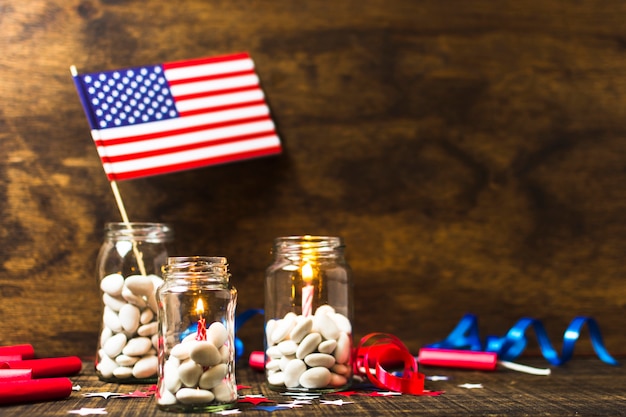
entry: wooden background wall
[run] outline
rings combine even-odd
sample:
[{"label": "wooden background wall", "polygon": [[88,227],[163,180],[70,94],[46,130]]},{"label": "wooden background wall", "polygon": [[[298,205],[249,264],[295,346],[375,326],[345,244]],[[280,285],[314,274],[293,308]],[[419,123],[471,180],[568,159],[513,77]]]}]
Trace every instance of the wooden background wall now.
[{"label": "wooden background wall", "polygon": [[[247,51],[252,55],[285,147],[281,156],[119,183],[131,220],[172,222],[177,233],[175,255],[221,255],[229,257],[234,284],[239,290],[239,310],[262,307],[263,277],[273,237],[294,234],[328,234],[344,236],[355,282],[356,336],[376,331],[396,333],[412,350],[445,337],[465,312],[478,314],[483,335],[502,335],[522,316],[541,318],[558,348],[566,325],[577,315],[592,315],[600,324],[610,352],[626,354],[626,287],[624,283],[626,230],[626,2],[595,0],[464,1],[354,0],[329,1],[159,0],[2,0],[0,12],[0,344],[33,343],[39,355],[94,355],[101,311],[94,270],[104,222],[120,219],[69,73],[70,64],[85,72]],[[262,348],[262,322],[259,317],[241,330],[247,350]],[[594,353],[585,332],[576,354]]]}]

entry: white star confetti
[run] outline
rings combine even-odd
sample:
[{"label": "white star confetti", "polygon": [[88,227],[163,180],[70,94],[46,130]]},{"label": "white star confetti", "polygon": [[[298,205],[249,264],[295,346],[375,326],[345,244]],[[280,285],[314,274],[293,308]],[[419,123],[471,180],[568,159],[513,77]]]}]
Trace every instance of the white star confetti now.
[{"label": "white star confetti", "polygon": [[299,404],[295,404],[292,402],[288,402],[290,403],[279,403],[275,405],[278,407],[287,408],[291,408],[291,409],[295,408],[299,408],[303,407],[303,406]]},{"label": "white star confetti", "polygon": [[315,393],[297,392],[284,392],[280,394],[284,396],[289,396],[294,400],[300,400],[305,401],[314,400],[320,397],[322,395],[320,394]]},{"label": "white star confetti", "polygon": [[384,397],[391,396],[401,396],[402,394],[401,392],[389,391],[386,391],[382,392],[376,392],[377,396],[386,396]]},{"label": "white star confetti", "polygon": [[458,385],[458,387],[469,389],[480,389],[484,388],[482,384],[480,383],[476,384],[468,383],[464,383],[466,384]]},{"label": "white star confetti", "polygon": [[313,399],[317,399],[318,397],[300,396],[292,396],[291,398],[294,400],[298,400],[307,401]]},{"label": "white star confetti", "polygon": [[427,376],[426,379],[432,381],[446,381],[450,379],[448,376],[442,376],[435,375],[431,376]]},{"label": "white star confetti", "polygon": [[281,395],[288,396],[297,396],[304,397],[317,398],[322,395],[317,393],[297,392],[288,392],[290,391],[281,393]]},{"label": "white star confetti", "polygon": [[341,399],[332,401],[326,400],[320,400],[320,404],[326,405],[330,405],[341,406],[347,404],[353,404],[353,402],[349,402],[342,400],[344,399]]},{"label": "white star confetti", "polygon": [[93,392],[95,393],[90,393],[82,394],[84,398],[85,397],[91,398],[94,397],[101,397],[107,399],[113,397],[119,397],[126,394],[117,393],[113,392]]},{"label": "white star confetti", "polygon": [[223,410],[218,412],[215,412],[215,414],[226,415],[230,415],[241,414],[241,411],[238,409],[231,409],[227,410]]},{"label": "white star confetti", "polygon": [[107,411],[103,408],[84,408],[84,407],[78,410],[72,410],[67,413],[70,414],[77,414],[81,416],[94,415],[100,415],[107,414]]},{"label": "white star confetti", "polygon": [[309,405],[313,403],[308,399],[303,399],[305,400],[299,399],[295,399],[289,402],[290,404],[299,405]]}]

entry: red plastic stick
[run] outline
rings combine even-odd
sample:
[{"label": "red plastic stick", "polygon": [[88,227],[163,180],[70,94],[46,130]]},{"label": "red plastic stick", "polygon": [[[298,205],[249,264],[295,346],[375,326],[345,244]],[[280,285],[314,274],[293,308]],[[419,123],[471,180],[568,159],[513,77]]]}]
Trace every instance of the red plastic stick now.
[{"label": "red plastic stick", "polygon": [[67,376],[78,373],[82,368],[82,363],[79,357],[71,356],[73,357],[46,358],[4,362],[0,363],[0,368],[21,369],[32,369],[32,378],[41,378]]},{"label": "red plastic stick", "polygon": [[7,382],[0,382],[0,404],[9,404],[44,401],[67,398],[72,392],[72,383],[70,379],[66,378],[43,378],[45,379],[23,380],[18,380]]},{"label": "red plastic stick", "polygon": [[35,357],[34,350],[33,346],[29,344],[21,344],[23,345],[5,346],[0,346],[0,357],[8,356],[9,357],[19,356],[22,359],[31,359]]},{"label": "red plastic stick", "polygon": [[492,371],[496,370],[497,364],[497,354],[492,352],[473,351],[465,350],[442,349],[436,348],[420,348],[418,355],[418,361],[421,365],[480,370],[487,370]]},{"label": "red plastic stick", "polygon": [[264,371],[265,367],[265,353],[262,351],[254,351],[250,353],[249,360],[249,366],[253,369],[257,370],[258,371]]},{"label": "red plastic stick", "polygon": [[27,380],[31,379],[32,370],[28,369],[0,369],[0,382],[5,382],[19,380]]}]

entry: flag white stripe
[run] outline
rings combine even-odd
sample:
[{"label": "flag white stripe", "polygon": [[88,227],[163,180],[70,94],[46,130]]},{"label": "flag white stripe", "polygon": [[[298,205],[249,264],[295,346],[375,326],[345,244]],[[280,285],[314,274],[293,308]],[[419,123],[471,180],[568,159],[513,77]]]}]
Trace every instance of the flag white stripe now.
[{"label": "flag white stripe", "polygon": [[176,103],[176,106],[179,112],[184,112],[192,110],[215,107],[240,103],[251,101],[256,101],[264,99],[264,94],[260,89],[258,90],[248,91],[244,92],[220,95],[196,99],[184,100]]},{"label": "flag white stripe", "polygon": [[191,94],[203,93],[235,88],[242,87],[258,86],[259,82],[258,76],[252,74],[250,75],[239,76],[214,80],[192,82],[184,84],[170,86],[171,93],[175,97]]},{"label": "flag white stripe", "polygon": [[129,172],[168,166],[183,163],[188,163],[205,159],[219,157],[228,155],[280,146],[280,139],[276,136],[269,136],[262,138],[254,139],[227,144],[214,146],[186,151],[177,152],[169,154],[126,161],[113,163],[103,163],[106,174],[112,173],[119,174]]},{"label": "flag white stripe", "polygon": [[270,120],[266,121],[242,124],[228,127],[212,129],[155,139],[116,145],[102,146],[97,147],[100,156],[115,157],[124,155],[165,149],[178,146],[182,146],[209,141],[213,141],[243,135],[266,132],[275,130],[275,124]]},{"label": "flag white stripe", "polygon": [[245,58],[233,61],[201,64],[188,66],[187,67],[171,68],[164,71],[167,79],[172,80],[178,80],[197,77],[217,75],[253,69],[254,65],[253,61],[249,58]]},{"label": "flag white stripe", "polygon": [[[232,120],[227,118],[228,116],[232,117],[233,115],[230,110],[218,112],[202,114],[159,121],[139,124],[92,131],[92,136],[94,139],[98,138],[103,141],[167,131],[189,128],[210,123],[214,123]],[[254,108],[258,115],[264,115],[269,113],[269,108],[265,105],[257,105],[249,108]],[[223,113],[227,113],[225,118]]]}]

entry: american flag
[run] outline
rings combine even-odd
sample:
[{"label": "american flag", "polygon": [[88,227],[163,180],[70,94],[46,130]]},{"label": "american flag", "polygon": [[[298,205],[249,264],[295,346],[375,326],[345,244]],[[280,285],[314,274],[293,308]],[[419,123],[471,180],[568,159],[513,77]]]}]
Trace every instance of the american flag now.
[{"label": "american flag", "polygon": [[124,180],[185,170],[251,158],[273,155],[281,153],[281,144],[251,58],[246,52],[235,54],[83,74],[73,73],[76,87],[91,128],[91,133],[109,181]]}]

